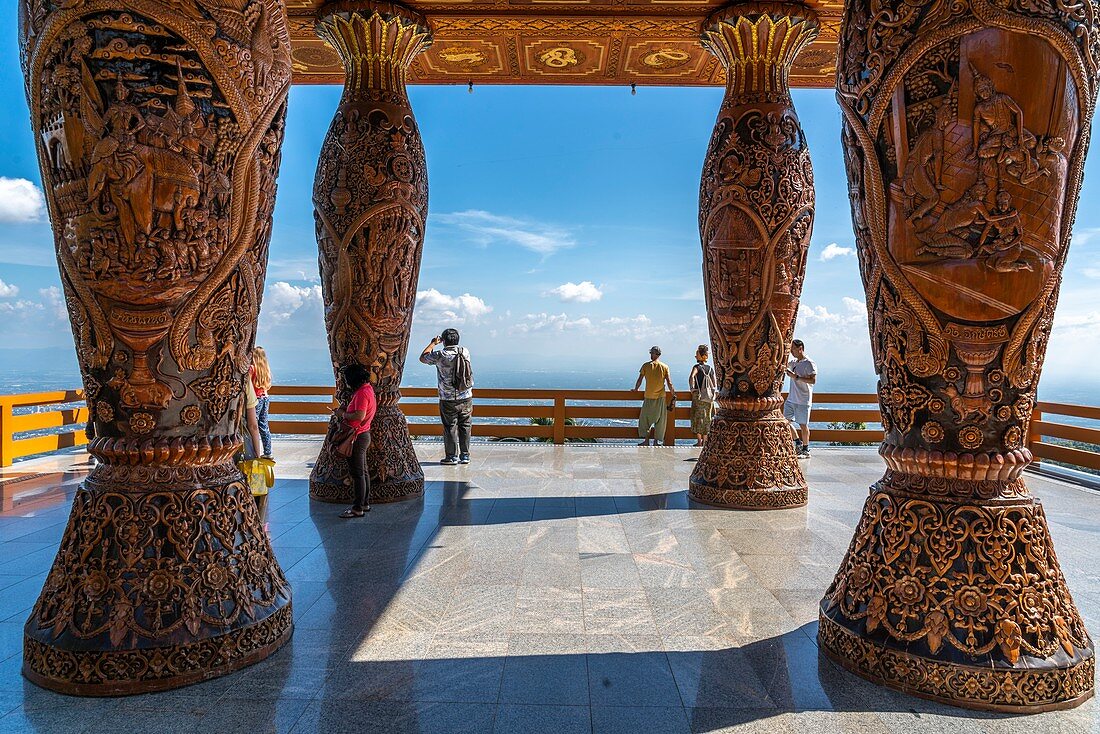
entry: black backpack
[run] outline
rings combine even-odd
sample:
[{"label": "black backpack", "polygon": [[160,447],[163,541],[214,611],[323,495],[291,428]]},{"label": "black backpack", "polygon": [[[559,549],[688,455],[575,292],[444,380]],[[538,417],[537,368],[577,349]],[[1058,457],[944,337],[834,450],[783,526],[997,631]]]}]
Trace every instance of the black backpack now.
[{"label": "black backpack", "polygon": [[468,352],[465,348],[459,347],[453,362],[452,373],[452,385],[456,392],[464,392],[470,389],[473,384],[472,367]]}]

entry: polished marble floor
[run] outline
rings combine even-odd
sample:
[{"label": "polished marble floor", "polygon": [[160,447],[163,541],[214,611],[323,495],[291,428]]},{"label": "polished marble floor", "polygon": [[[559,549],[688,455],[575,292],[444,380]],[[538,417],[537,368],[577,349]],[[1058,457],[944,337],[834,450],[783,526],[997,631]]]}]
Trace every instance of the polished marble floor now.
[{"label": "polished marble floor", "polygon": [[[317,442],[276,439],[279,480],[270,497],[265,520],[279,559],[294,587],[295,633],[292,642],[270,659],[232,676],[171,692],[118,699],[73,699],[38,689],[19,676],[21,628],[53,558],[75,485],[87,469],[83,453],[53,455],[0,472],[0,732],[226,733],[294,732],[647,733],[654,732],[1100,732],[1100,711],[1092,700],[1072,711],[1021,718],[975,713],[918,700],[867,684],[819,657],[815,642],[817,603],[849,543],[868,484],[881,476],[881,461],[872,449],[818,448],[807,465],[812,497],[807,508],[777,512],[733,512],[690,505],[684,491],[696,452],[690,449],[478,443],[468,467],[439,467],[436,445],[418,444],[428,483],[424,502],[378,506],[361,521],[338,520],[338,507],[308,501],[306,479]],[[1100,631],[1100,493],[1033,476],[1028,481],[1045,503],[1062,567],[1091,631]]]}]

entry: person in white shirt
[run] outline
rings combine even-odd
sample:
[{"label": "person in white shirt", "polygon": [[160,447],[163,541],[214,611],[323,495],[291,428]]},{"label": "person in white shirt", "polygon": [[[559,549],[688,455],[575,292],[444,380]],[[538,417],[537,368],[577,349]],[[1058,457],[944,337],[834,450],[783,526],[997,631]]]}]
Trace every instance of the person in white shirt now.
[{"label": "person in white shirt", "polygon": [[[470,464],[469,448],[471,431],[473,400],[473,384],[469,349],[459,346],[460,336],[456,329],[448,328],[426,346],[419,359],[423,364],[435,366],[437,370],[437,382],[445,450],[445,457],[440,463],[444,465]],[[441,351],[434,348],[440,344],[445,345]],[[464,362],[465,370],[461,369],[460,362]]]},{"label": "person in white shirt", "polygon": [[788,364],[786,374],[790,379],[789,393],[783,408],[784,417],[790,422],[796,445],[797,453],[800,457],[809,457],[809,418],[812,405],[812,395],[817,373],[816,364],[806,356],[804,343],[796,338],[791,345],[790,353],[792,357]]}]

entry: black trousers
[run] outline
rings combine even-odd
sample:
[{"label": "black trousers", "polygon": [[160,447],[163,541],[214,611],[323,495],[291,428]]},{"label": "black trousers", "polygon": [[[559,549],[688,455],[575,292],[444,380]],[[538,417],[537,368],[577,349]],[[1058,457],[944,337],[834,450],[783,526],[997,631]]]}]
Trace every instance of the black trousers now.
[{"label": "black trousers", "polygon": [[461,455],[468,455],[471,432],[471,420],[473,403],[472,398],[461,400],[440,400],[440,415],[443,427],[443,435],[445,446],[445,453],[447,458],[457,458]]},{"label": "black trousers", "polygon": [[358,435],[353,445],[352,453],[347,459],[349,471],[352,480],[355,500],[353,507],[357,509],[361,509],[369,505],[370,483],[366,457],[371,441],[370,430]]}]

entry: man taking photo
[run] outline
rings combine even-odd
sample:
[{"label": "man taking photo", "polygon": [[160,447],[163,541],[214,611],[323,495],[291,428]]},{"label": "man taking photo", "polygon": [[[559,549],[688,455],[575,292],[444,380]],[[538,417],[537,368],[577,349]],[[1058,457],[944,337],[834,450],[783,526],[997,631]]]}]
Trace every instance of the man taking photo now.
[{"label": "man taking photo", "polygon": [[[437,372],[437,383],[445,449],[445,457],[440,463],[444,465],[470,464],[469,448],[471,429],[473,377],[469,350],[459,346],[460,335],[456,329],[448,328],[432,340],[424,349],[419,359],[423,364],[436,366]],[[443,350],[434,349],[442,343]]]}]

